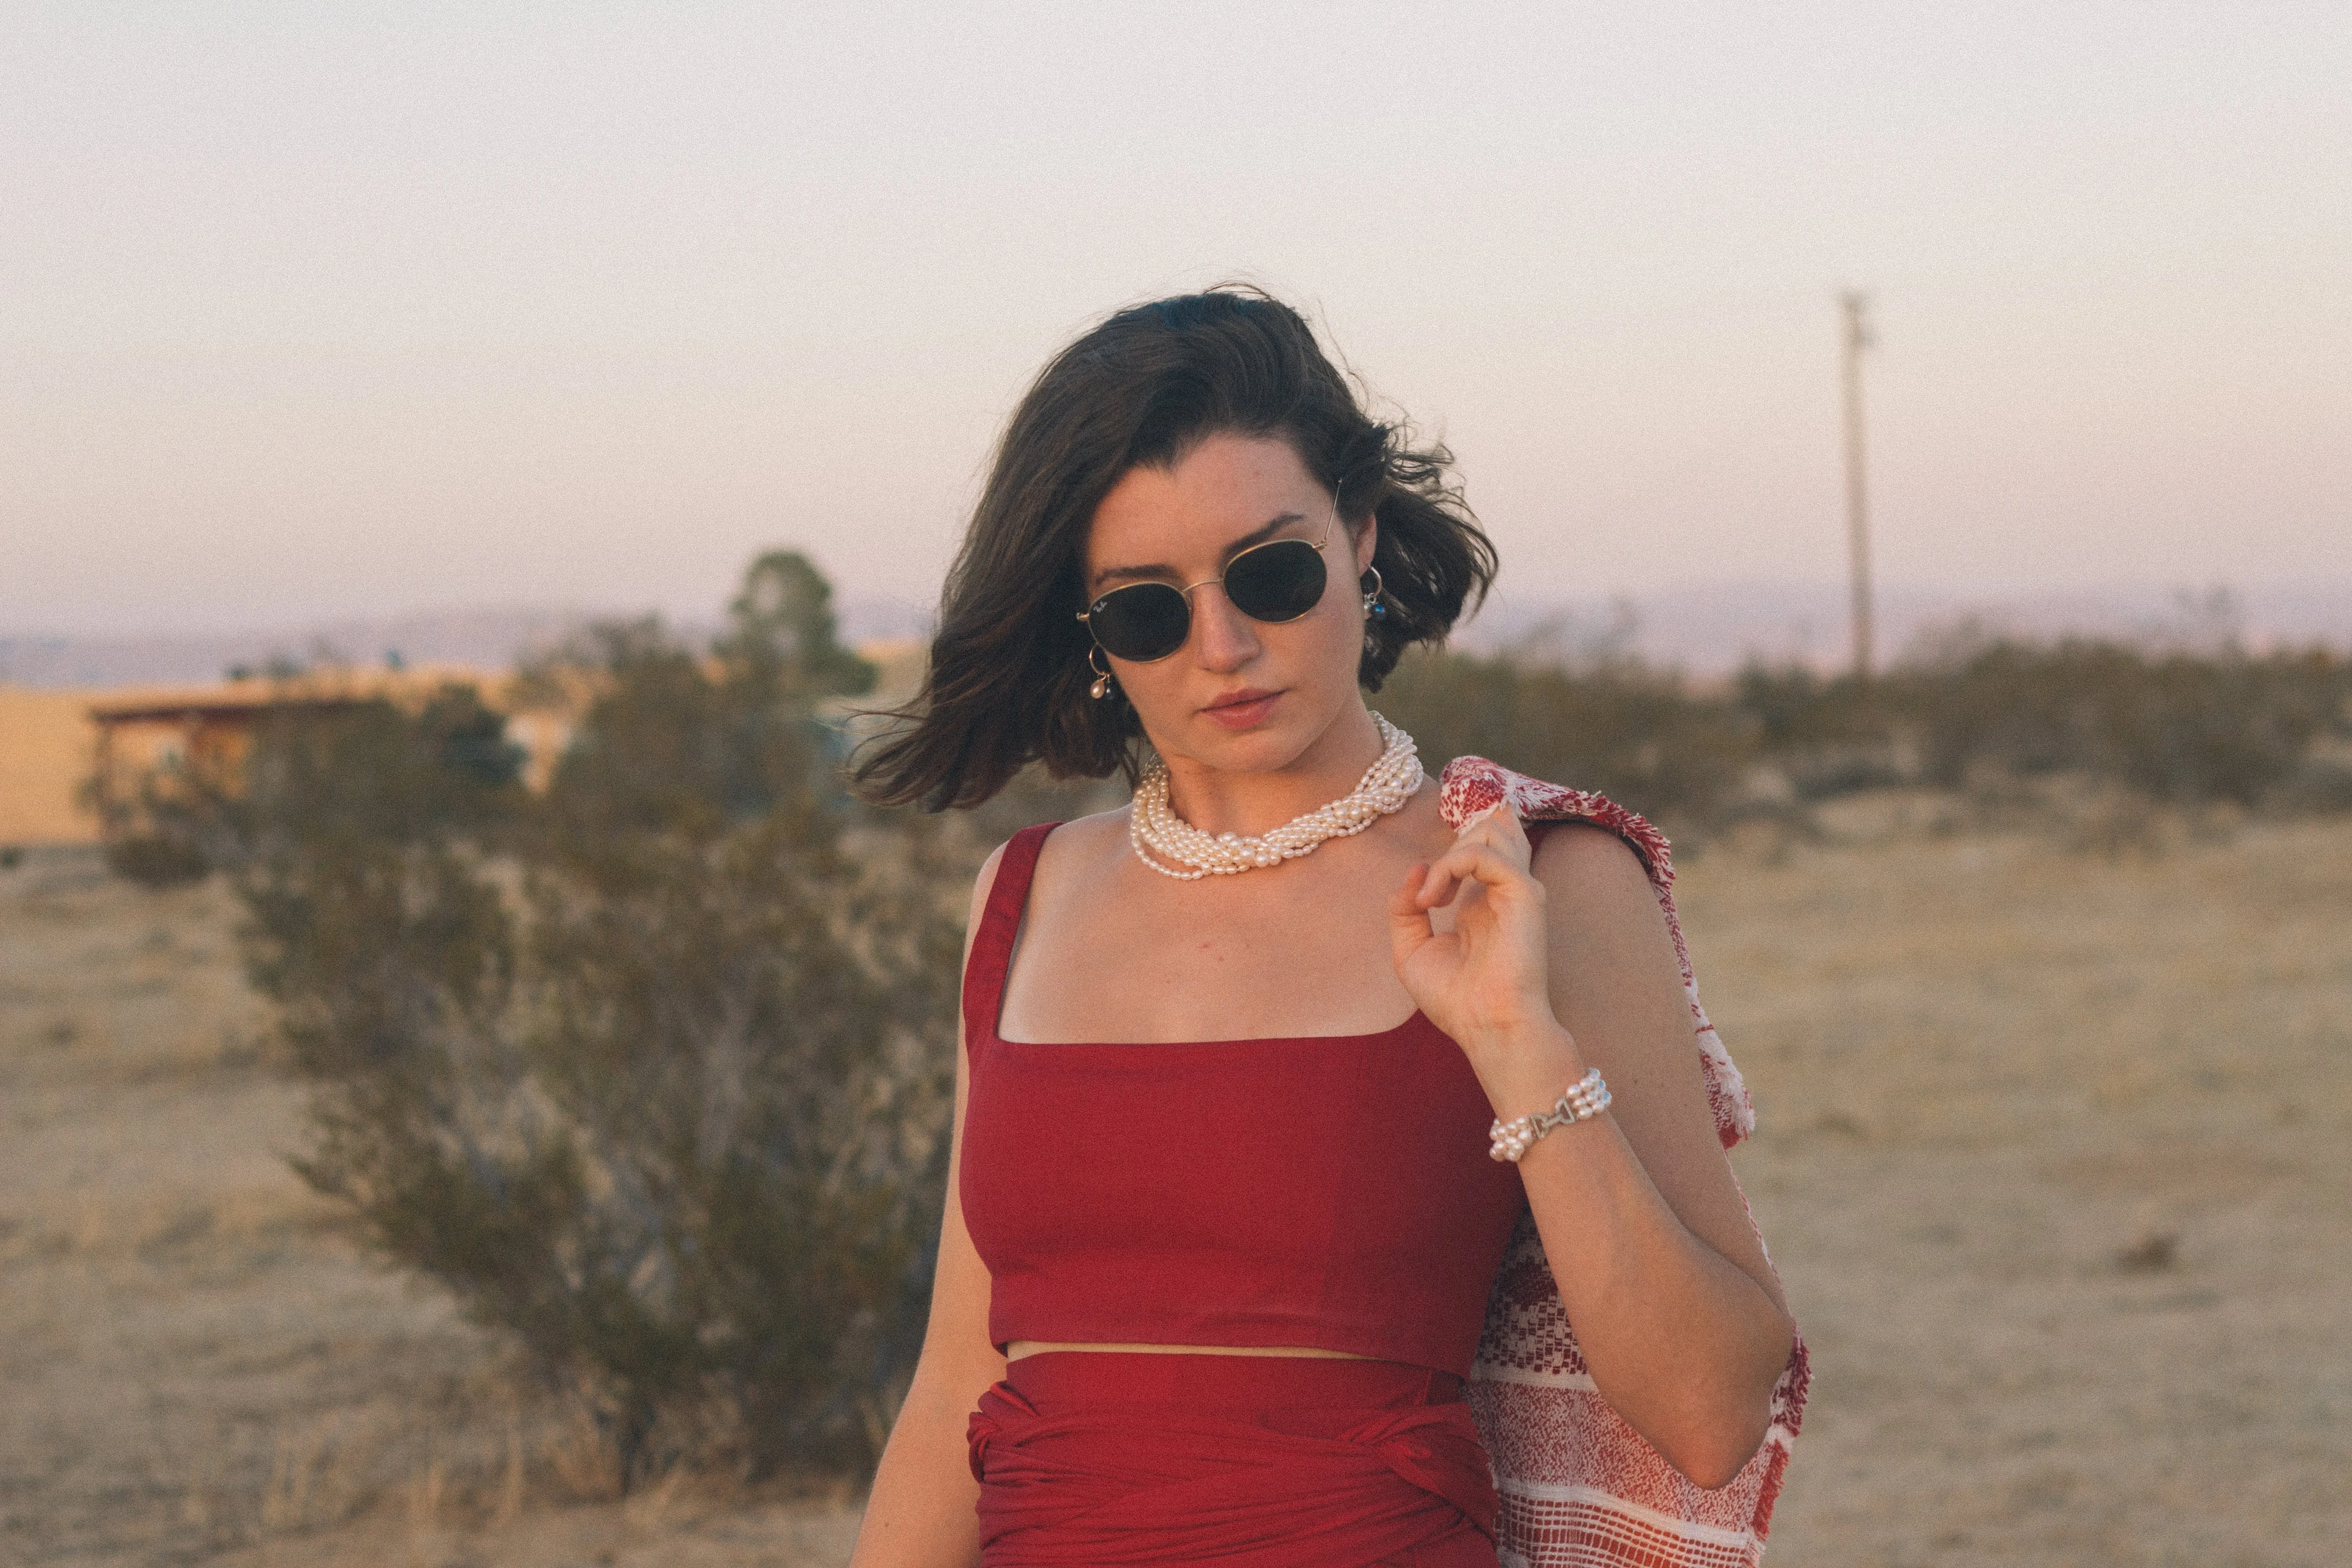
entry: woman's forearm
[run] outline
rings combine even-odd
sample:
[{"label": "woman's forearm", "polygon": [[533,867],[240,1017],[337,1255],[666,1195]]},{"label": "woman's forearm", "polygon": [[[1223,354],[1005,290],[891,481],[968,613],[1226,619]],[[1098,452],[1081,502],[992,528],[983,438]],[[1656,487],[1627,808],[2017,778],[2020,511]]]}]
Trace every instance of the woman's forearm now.
[{"label": "woman's forearm", "polygon": [[851,1568],[975,1568],[981,1560],[975,1508],[979,1488],[971,1471],[965,1434],[972,1403],[953,1380],[919,1371],[882,1454],[851,1561]]},{"label": "woman's forearm", "polygon": [[[1701,1486],[1720,1486],[1738,1471],[1760,1444],[1769,1424],[1770,1394],[1791,1352],[1794,1323],[1759,1280],[1684,1225],[1662,1194],[1612,1115],[1555,1130],[1528,1151],[1519,1164],[1539,1235],[1588,1368],[1610,1405],[1684,1474]],[[1584,1068],[1564,1030],[1556,1038],[1521,1055],[1549,1059],[1530,1081],[1569,1081]]]}]

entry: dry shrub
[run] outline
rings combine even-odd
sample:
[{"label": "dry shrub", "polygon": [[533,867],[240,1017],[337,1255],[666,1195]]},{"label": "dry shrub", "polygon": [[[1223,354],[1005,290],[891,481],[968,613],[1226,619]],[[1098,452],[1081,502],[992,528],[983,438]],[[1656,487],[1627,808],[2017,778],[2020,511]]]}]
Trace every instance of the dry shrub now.
[{"label": "dry shrub", "polygon": [[[2231,648],[2202,652],[2110,642],[1952,641],[1867,683],[1794,667],[1750,666],[1726,689],[1708,689],[1615,653],[1577,660],[1533,649],[1490,658],[1422,652],[1406,658],[1376,701],[1437,760],[1473,752],[1534,773],[1602,792],[1638,810],[1685,827],[1727,826],[1766,805],[1750,783],[1767,774],[1799,805],[1909,784],[1964,791],[1977,801],[2034,794],[2022,781],[2077,775],[2144,803],[2115,807],[2119,821],[2156,806],[2352,810],[2352,761],[2339,752],[2352,733],[2352,661],[2321,649],[2254,657]],[[2129,822],[2120,822],[2122,839],[2139,837]]]},{"label": "dry shrub", "polygon": [[1895,674],[1879,696],[1889,710],[1917,727],[1927,776],[1937,783],[1958,783],[1971,765],[1989,762],[2021,775],[2077,770],[2117,782],[2157,801],[2183,805],[2214,800],[2254,806],[2296,773],[2318,738],[2345,731],[2352,693],[2352,663],[2318,649],[2254,658],[2233,650],[2205,654],[2147,649],[2122,643],[2069,640],[2049,647],[2002,641]]},{"label": "dry shrub", "polygon": [[2338,814],[2352,812],[2352,762],[2331,756],[2312,756],[2279,783],[2267,802],[2274,807],[2294,814]]},{"label": "dry shrub", "polygon": [[544,798],[530,796],[473,694],[456,689],[416,715],[375,703],[268,731],[233,813],[254,980],[279,1005],[288,1056],[312,1085],[312,1142],[296,1167],[318,1189],[351,1203],[378,1247],[452,1290],[475,1320],[505,1331],[548,1388],[572,1391],[592,1431],[554,1458],[575,1494],[645,1484],[687,1459],[758,1477],[785,1464],[861,1464],[894,1411],[920,1333],[945,1154],[960,911],[940,889],[968,878],[971,857],[935,823],[870,821],[835,787],[838,747],[814,706],[871,678],[835,643],[824,584],[797,556],[755,563],[729,636],[703,656],[648,623],[607,628],[566,657],[595,695]]},{"label": "dry shrub", "polygon": [[1514,654],[1490,658],[1416,650],[1402,661],[1373,701],[1376,707],[1412,735],[1432,766],[1461,754],[1481,754],[1518,771],[1603,793],[1630,807],[1670,823],[1691,825],[1716,821],[1732,814],[1756,752],[1751,723],[1725,698],[1696,694],[1679,677],[1618,657],[1573,664]]},{"label": "dry shrub", "polygon": [[149,888],[159,889],[188,885],[201,880],[210,873],[211,864],[201,847],[187,835],[164,829],[129,834],[110,840],[105,848],[106,864],[115,874]]}]

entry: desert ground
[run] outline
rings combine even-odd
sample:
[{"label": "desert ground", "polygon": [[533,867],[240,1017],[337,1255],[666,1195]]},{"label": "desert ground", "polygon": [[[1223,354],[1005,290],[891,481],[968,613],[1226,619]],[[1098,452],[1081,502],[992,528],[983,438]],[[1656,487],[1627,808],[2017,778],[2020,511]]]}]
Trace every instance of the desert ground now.
[{"label": "desert ground", "polygon": [[[1756,1090],[1763,1130],[1736,1158],[1816,1358],[1816,1390],[1769,1554],[1779,1564],[2329,1564],[2352,1553],[2352,820],[2134,826],[2126,833],[1956,827],[1932,803],[1864,799],[1824,813],[1817,837],[1762,830],[1717,844],[1685,866],[1681,898],[1706,997]],[[50,850],[0,873],[0,1560],[10,1564],[413,1565],[839,1564],[856,1531],[855,1499],[813,1487],[745,1493],[683,1475],[616,1500],[594,1446],[544,1402],[526,1403],[499,1349],[433,1292],[371,1262],[341,1216],[287,1168],[302,1143],[300,1094],[272,1070],[267,1016],[238,979],[234,901],[216,885],[155,894],[108,879],[89,850]]]}]

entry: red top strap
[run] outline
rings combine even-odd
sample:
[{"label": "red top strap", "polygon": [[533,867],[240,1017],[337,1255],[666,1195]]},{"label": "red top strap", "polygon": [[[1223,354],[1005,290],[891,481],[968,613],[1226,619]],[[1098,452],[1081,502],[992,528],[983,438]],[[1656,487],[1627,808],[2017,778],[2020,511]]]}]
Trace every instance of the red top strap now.
[{"label": "red top strap", "polygon": [[962,1002],[966,1050],[970,1054],[982,1037],[994,1039],[1010,962],[1036,864],[1045,838],[1059,823],[1043,823],[1016,832],[1005,846],[968,956],[963,983]]}]

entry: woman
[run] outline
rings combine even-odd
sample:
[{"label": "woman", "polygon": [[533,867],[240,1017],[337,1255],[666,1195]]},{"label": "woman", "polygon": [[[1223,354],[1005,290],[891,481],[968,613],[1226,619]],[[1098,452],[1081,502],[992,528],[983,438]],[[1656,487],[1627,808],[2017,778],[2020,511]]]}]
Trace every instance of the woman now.
[{"label": "woman", "polygon": [[[917,719],[857,769],[873,799],[974,805],[1035,758],[1055,774],[1139,779],[1131,807],[1018,836],[988,860],[974,889],[950,1185],[928,1339],[877,1474],[854,1562],[861,1568],[955,1563],[1495,1564],[1497,1500],[1465,1388],[1503,1262],[1524,1215],[1559,1279],[1537,1293],[1576,1324],[1559,1388],[1592,1390],[1685,1488],[1714,1489],[1750,1470],[1791,1357],[1793,1326],[1718,1142],[1660,874],[1618,834],[1579,825],[1531,835],[1513,810],[1448,814],[1405,738],[1364,703],[1410,643],[1440,640],[1495,570],[1491,546],[1445,484],[1443,452],[1417,453],[1368,416],[1294,311],[1229,289],[1125,310],[1075,342],[1045,370],[1013,416],[950,584]],[[1501,799],[1519,784],[1490,769],[1447,781]]]}]

